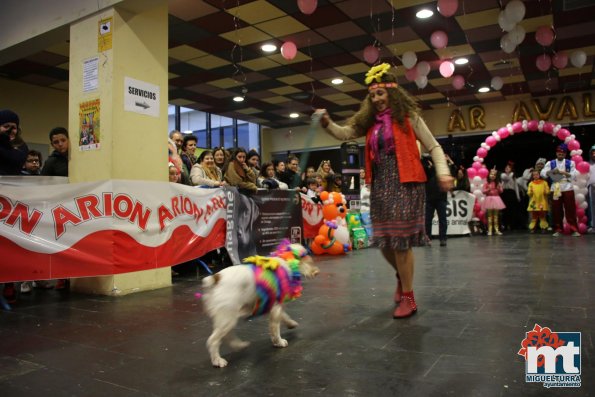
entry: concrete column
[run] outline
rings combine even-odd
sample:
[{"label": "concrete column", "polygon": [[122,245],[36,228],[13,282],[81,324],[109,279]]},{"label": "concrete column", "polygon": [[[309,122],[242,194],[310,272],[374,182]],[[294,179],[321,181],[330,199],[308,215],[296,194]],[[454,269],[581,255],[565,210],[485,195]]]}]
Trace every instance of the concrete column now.
[{"label": "concrete column", "polygon": [[[167,0],[145,1],[143,8],[127,9],[125,2],[72,24],[70,28],[69,126],[71,144],[69,168],[69,177],[71,183],[111,179],[168,181],[167,159],[168,25],[168,11]],[[171,285],[171,268],[158,269],[104,277],[72,279],[71,290],[89,293],[107,295],[120,295],[163,287]],[[99,119],[94,115],[94,123],[99,122],[99,147],[91,150],[81,150],[79,143],[81,125],[79,113],[82,103],[99,100]],[[148,85],[137,87],[147,92],[137,95],[139,106],[133,112],[125,106],[127,88],[125,84],[130,78]],[[97,89],[85,90],[85,80],[87,88],[94,83],[91,73],[84,73],[84,64],[97,56]],[[158,93],[152,94],[146,93],[156,91],[146,87],[158,87]]]}]

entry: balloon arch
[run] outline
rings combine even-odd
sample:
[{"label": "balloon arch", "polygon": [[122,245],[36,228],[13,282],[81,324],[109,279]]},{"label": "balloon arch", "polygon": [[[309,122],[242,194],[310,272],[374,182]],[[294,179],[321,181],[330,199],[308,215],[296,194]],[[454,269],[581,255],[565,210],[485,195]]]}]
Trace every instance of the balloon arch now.
[{"label": "balloon arch", "polygon": [[[482,142],[476,153],[472,166],[466,170],[470,181],[471,191],[476,197],[474,212],[475,217],[485,221],[485,214],[480,207],[485,198],[482,189],[490,170],[483,163],[491,148],[495,146],[502,140],[517,134],[529,131],[542,132],[556,137],[565,143],[570,151],[572,161],[574,161],[579,175],[574,183],[575,198],[577,209],[579,232],[583,233],[587,232],[587,218],[585,214],[588,204],[586,200],[588,173],[590,169],[589,163],[583,160],[580,144],[574,135],[560,125],[540,120],[523,120],[504,126],[495,131]],[[569,227],[565,223],[563,231],[570,233]]]}]

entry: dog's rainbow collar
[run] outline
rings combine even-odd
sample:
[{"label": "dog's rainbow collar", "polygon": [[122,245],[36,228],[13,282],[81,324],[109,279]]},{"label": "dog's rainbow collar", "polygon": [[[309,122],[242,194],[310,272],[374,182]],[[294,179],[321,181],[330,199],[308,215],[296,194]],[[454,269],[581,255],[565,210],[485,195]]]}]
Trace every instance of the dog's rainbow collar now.
[{"label": "dog's rainbow collar", "polygon": [[255,279],[257,299],[251,315],[256,316],[267,313],[271,310],[275,303],[282,303],[288,300],[292,300],[299,297],[303,288],[301,285],[301,275],[299,271],[299,260],[295,259],[286,260],[290,268],[289,273],[285,267],[281,266],[278,258],[272,257],[252,256],[244,259],[243,262],[250,264],[254,274]]}]

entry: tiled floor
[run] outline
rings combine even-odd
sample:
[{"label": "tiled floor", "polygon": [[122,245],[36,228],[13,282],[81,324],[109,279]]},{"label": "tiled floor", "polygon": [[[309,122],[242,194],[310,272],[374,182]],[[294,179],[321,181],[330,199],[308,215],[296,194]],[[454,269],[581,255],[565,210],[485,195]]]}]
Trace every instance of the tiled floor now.
[{"label": "tiled floor", "polygon": [[[317,279],[306,282],[304,296],[288,305],[288,311],[301,325],[296,329],[282,331],[290,346],[278,350],[269,343],[265,318],[241,322],[237,329],[239,336],[253,343],[248,349],[235,353],[224,347],[221,354],[231,362],[225,369],[212,368],[204,345],[211,328],[194,293],[201,290],[195,276],[179,277],[171,288],[116,298],[37,290],[21,299],[12,312],[0,312],[0,395],[5,396],[309,396],[534,396],[595,394],[593,330],[595,326],[595,301],[592,290],[595,283],[594,236],[578,238],[517,233],[498,237],[451,238],[447,247],[434,246],[416,249],[415,291],[420,311],[410,319],[392,320],[394,275],[377,250],[367,249],[341,257],[317,258],[322,272]],[[517,354],[522,339],[536,322],[555,331],[582,331],[582,387],[578,389],[544,389],[540,383],[526,384],[524,360]]]}]

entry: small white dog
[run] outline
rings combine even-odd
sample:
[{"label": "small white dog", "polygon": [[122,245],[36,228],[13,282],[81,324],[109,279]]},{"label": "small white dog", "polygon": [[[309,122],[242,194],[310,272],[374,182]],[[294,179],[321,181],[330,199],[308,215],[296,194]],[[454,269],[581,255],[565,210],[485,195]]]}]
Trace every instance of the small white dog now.
[{"label": "small white dog", "polygon": [[206,343],[213,367],[225,367],[228,363],[219,353],[221,341],[225,338],[233,349],[241,349],[247,347],[250,343],[240,340],[232,331],[241,317],[264,314],[270,311],[269,324],[270,337],[275,347],[288,347],[288,341],[281,338],[280,331],[281,321],[290,329],[299,325],[284,310],[282,305],[284,301],[295,299],[301,295],[301,275],[311,278],[317,275],[319,271],[303,246],[286,241],[280,245],[270,257],[254,256],[243,259],[246,265],[237,265],[229,267],[203,280],[204,293],[203,297],[205,310],[213,322],[213,331]]}]

